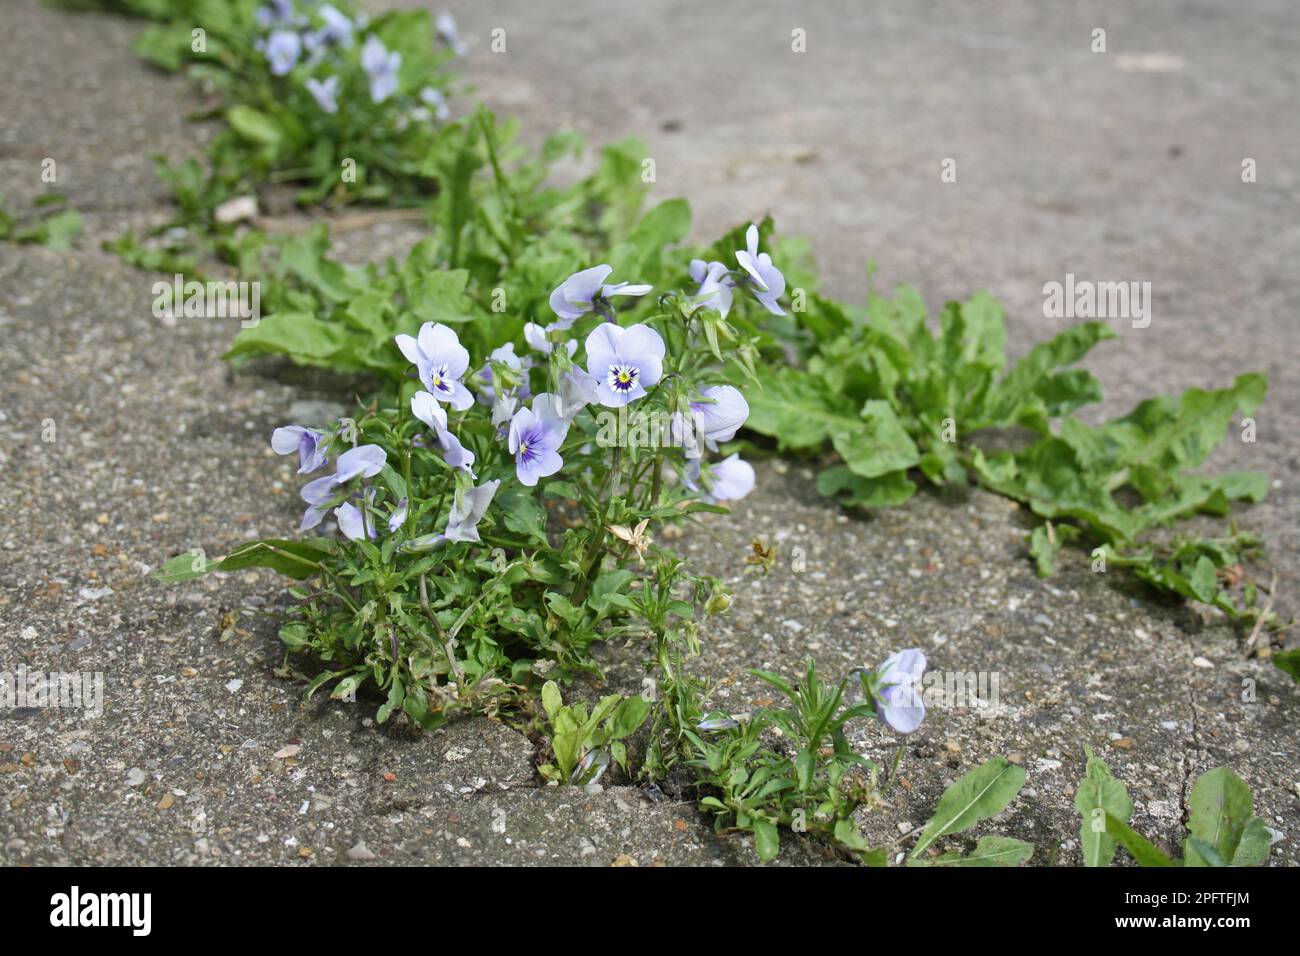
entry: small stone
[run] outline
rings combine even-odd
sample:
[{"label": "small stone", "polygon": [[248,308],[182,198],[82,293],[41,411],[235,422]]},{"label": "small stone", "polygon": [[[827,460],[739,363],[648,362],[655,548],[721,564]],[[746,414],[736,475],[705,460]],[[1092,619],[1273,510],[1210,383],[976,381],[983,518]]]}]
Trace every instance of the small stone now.
[{"label": "small stone", "polygon": [[350,859],[360,861],[371,861],[377,859],[376,854],[367,847],[363,839],[359,839],[355,845],[348,850],[346,855]]},{"label": "small stone", "polygon": [[283,760],[295,757],[300,754],[302,749],[300,745],[294,744],[290,744],[278,750],[273,755],[274,758]]},{"label": "small stone", "polygon": [[128,786],[134,787],[139,786],[145,782],[147,778],[145,773],[142,769],[133,767],[128,772],[126,776],[126,782]]},{"label": "small stone", "polygon": [[173,805],[175,801],[174,794],[170,792],[165,793],[155,806],[156,810],[163,811],[170,809]]},{"label": "small stone", "polygon": [[1111,743],[1116,747],[1125,750],[1133,748],[1135,742],[1133,738],[1124,737],[1115,740]]},{"label": "small stone", "polygon": [[630,855],[622,854],[614,859],[610,866],[617,867],[639,867],[638,861]]},{"label": "small stone", "polygon": [[1202,668],[1213,668],[1215,665],[1203,656],[1196,656],[1192,662],[1194,666]]},{"label": "small stone", "polygon": [[225,686],[226,690],[232,693],[238,692],[242,688],[243,680],[237,678],[228,682]]}]

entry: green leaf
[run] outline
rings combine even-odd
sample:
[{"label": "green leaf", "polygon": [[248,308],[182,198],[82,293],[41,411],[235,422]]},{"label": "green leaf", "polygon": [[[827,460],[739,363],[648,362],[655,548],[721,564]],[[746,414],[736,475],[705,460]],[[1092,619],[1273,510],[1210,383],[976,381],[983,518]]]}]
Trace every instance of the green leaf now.
[{"label": "green leaf", "polygon": [[1110,865],[1116,850],[1116,844],[1107,827],[1107,814],[1127,823],[1132,813],[1132,804],[1123,783],[1113,777],[1107,765],[1089,751],[1085,777],[1081,780],[1076,795],[1075,804],[1081,815],[1080,838],[1085,867],[1105,867]]},{"label": "green leaf", "polygon": [[916,491],[916,485],[908,477],[906,471],[896,471],[873,478],[867,478],[854,473],[846,466],[834,466],[821,472],[817,479],[817,488],[820,493],[829,497],[835,497],[846,506],[866,508],[879,508],[900,504],[910,498]]},{"label": "green leaf", "polygon": [[1123,821],[1107,813],[1106,824],[1108,834],[1128,851],[1142,867],[1172,867],[1178,865],[1170,857]]},{"label": "green leaf", "polygon": [[[1189,834],[1213,848],[1222,860],[1233,860],[1253,818],[1253,798],[1248,785],[1228,768],[1220,767],[1200,775],[1193,786],[1189,800],[1190,815],[1188,823]],[[1190,843],[1185,849],[1185,866],[1204,866],[1210,861]],[[1253,846],[1257,841],[1257,833],[1252,835],[1252,847],[1247,854],[1248,858],[1256,852]]]},{"label": "green leaf", "polygon": [[544,710],[553,723],[563,706],[561,694],[558,686],[555,681],[548,681],[543,685],[541,696]]},{"label": "green leaf", "polygon": [[910,860],[908,865],[917,866],[944,867],[983,867],[1020,866],[1032,856],[1035,848],[1032,844],[1008,837],[992,835],[981,837],[975,848],[967,855],[953,850],[931,860]]},{"label": "green leaf", "polygon": [[219,563],[218,568],[223,571],[232,571],[255,567],[268,568],[295,579],[306,579],[320,572],[320,563],[335,554],[335,545],[329,539],[287,540],[269,539],[253,541],[239,546]]},{"label": "green leaf", "polygon": [[910,855],[915,859],[940,837],[963,831],[996,814],[1006,807],[1023,786],[1025,774],[1023,769],[1010,763],[1004,757],[994,757],[952,784],[941,797],[935,811]]},{"label": "green leaf", "polygon": [[621,702],[610,719],[610,728],[608,740],[616,740],[628,737],[637,731],[644,723],[651,710],[651,702],[642,696],[637,695],[626,699]]},{"label": "green leaf", "polygon": [[852,472],[863,477],[872,478],[912,467],[919,463],[920,456],[916,446],[888,402],[881,400],[869,400],[861,408],[861,421],[857,427],[832,431],[831,436],[832,443]]},{"label": "green leaf", "polygon": [[780,843],[779,832],[776,825],[766,820],[755,820],[754,825],[754,839],[756,852],[761,860],[765,862],[771,862],[779,856]]},{"label": "green leaf", "polygon": [[165,561],[153,575],[154,579],[162,583],[172,584],[181,583],[201,576],[211,571],[216,570],[219,562],[208,560],[201,549],[193,549]]},{"label": "green leaf", "polygon": [[49,249],[66,250],[72,248],[72,241],[80,234],[83,222],[81,214],[74,210],[66,210],[44,219],[43,226],[45,235],[44,243]]},{"label": "green leaf", "polygon": [[1292,678],[1295,682],[1300,683],[1300,648],[1294,648],[1276,653],[1272,657],[1274,665]]},{"label": "green leaf", "polygon": [[226,117],[231,127],[239,136],[247,141],[270,147],[277,147],[282,137],[282,131],[279,125],[264,113],[246,105],[239,104],[231,107],[227,112]]}]

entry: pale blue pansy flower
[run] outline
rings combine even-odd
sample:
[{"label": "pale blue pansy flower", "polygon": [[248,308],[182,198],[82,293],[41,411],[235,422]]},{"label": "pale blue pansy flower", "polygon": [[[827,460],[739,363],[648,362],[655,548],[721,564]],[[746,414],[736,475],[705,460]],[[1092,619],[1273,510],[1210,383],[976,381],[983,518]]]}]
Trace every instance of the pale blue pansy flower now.
[{"label": "pale blue pansy flower", "polygon": [[613,308],[609,301],[613,297],[619,295],[642,296],[653,290],[651,285],[633,285],[626,282],[607,285],[604,280],[613,272],[611,265],[603,264],[572,274],[552,292],[549,302],[552,309],[561,320],[550,325],[550,329],[567,329],[578,319],[591,312],[598,312],[609,321],[613,321]]},{"label": "pale blue pansy flower", "polygon": [[645,395],[647,388],[654,386],[662,376],[662,362],[665,351],[663,340],[655,330],[643,324],[636,324],[625,329],[611,323],[603,323],[590,333],[585,342],[588,374],[598,383],[597,401],[606,407],[615,408],[623,406]]},{"label": "pale blue pansy flower", "polygon": [[283,76],[290,72],[299,59],[302,49],[300,37],[295,31],[277,30],[271,33],[267,40],[265,52],[271,73],[277,76]]},{"label": "pale blue pansy flower", "polygon": [[361,510],[347,501],[334,510],[340,532],[350,540],[357,541],[366,538],[375,539],[379,536],[372,520],[366,519]]},{"label": "pale blue pansy flower", "polygon": [[446,45],[455,56],[464,56],[469,49],[459,35],[455,20],[449,12],[443,10],[435,17],[435,33],[438,39]]},{"label": "pale blue pansy flower", "polygon": [[[749,494],[755,486],[756,477],[752,465],[739,458],[739,454],[735,454],[710,466],[707,490],[701,495],[704,500],[711,503],[740,500]],[[683,473],[683,482],[690,490],[698,492],[702,471],[700,458],[689,458]]]},{"label": "pale blue pansy flower", "polygon": [[389,51],[377,36],[370,35],[363,46],[361,56],[361,64],[369,79],[370,93],[373,102],[380,103],[396,92],[398,84],[398,74],[402,61],[401,53],[394,51]]},{"label": "pale blue pansy flower", "polygon": [[774,265],[769,254],[758,252],[759,234],[756,225],[751,224],[746,233],[747,249],[738,251],[734,254],[744,273],[743,280],[758,301],[770,312],[777,315],[786,314],[776,300],[785,292],[785,277]]},{"label": "pale blue pansy flower", "polygon": [[517,478],[526,486],[535,486],[540,478],[555,474],[564,465],[559,450],[567,434],[569,425],[562,415],[562,403],[559,397],[550,393],[542,393],[533,398],[532,407],[519,409],[512,418],[508,436],[508,449],[515,456]]},{"label": "pale blue pansy flower", "polygon": [[474,476],[472,466],[475,460],[475,455],[471,450],[464,448],[456,436],[449,431],[447,413],[433,395],[425,391],[418,391],[411,397],[411,409],[413,414],[433,430],[438,444],[443,451],[444,461],[452,467],[461,469]]},{"label": "pale blue pansy flower", "polygon": [[327,460],[323,433],[312,429],[296,425],[277,428],[273,433],[271,440],[272,447],[275,452],[282,455],[298,452],[300,464],[298,474],[311,473],[325,464]]},{"label": "pale blue pansy flower", "polygon": [[440,122],[445,121],[450,115],[450,107],[444,94],[440,91],[433,87],[426,86],[420,90],[419,98],[431,112],[433,118]]},{"label": "pale blue pansy flower", "polygon": [[329,76],[322,80],[308,78],[305,83],[307,89],[323,112],[334,114],[338,111],[337,94],[339,80],[337,76]]},{"label": "pale blue pansy flower", "polygon": [[749,406],[742,393],[732,385],[704,386],[700,390],[701,400],[690,402],[691,416],[689,422],[681,412],[675,413],[672,424],[674,444],[682,447],[687,458],[701,455],[701,444],[713,451],[718,451],[718,443],[730,441],[749,416]]},{"label": "pale blue pansy flower", "polygon": [[700,307],[716,309],[725,319],[732,306],[735,281],[725,264],[716,261],[708,262],[694,258],[689,265],[689,273],[692,279],[700,285],[695,296]]},{"label": "pale blue pansy flower", "polygon": [[339,456],[334,477],[336,483],[342,484],[357,477],[370,478],[378,474],[386,464],[386,452],[379,445],[367,444],[350,449]]},{"label": "pale blue pansy flower", "polygon": [[893,654],[872,674],[862,676],[864,689],[874,699],[880,719],[899,733],[910,733],[918,728],[926,715],[920,683],[927,663],[925,655],[920,649],[908,649]]},{"label": "pale blue pansy flower", "polygon": [[328,510],[328,504],[338,495],[336,475],[330,474],[307,483],[300,491],[300,496],[308,505],[300,524],[300,530],[304,531],[314,528],[320,524]]},{"label": "pale blue pansy flower", "polygon": [[500,484],[499,480],[494,479],[461,494],[457,494],[450,509],[444,536],[447,541],[480,542],[480,538],[477,526],[483,517]]},{"label": "pale blue pansy flower", "polygon": [[418,375],[428,392],[439,401],[448,402],[454,409],[463,411],[473,405],[474,397],[460,380],[469,367],[469,353],[459,342],[456,332],[446,325],[425,322],[416,338],[406,334],[398,334],[394,340],[404,356],[416,366]]},{"label": "pale blue pansy flower", "polygon": [[409,512],[408,499],[404,497],[398,501],[396,508],[390,516],[387,527],[390,532],[396,532],[405,522]]}]

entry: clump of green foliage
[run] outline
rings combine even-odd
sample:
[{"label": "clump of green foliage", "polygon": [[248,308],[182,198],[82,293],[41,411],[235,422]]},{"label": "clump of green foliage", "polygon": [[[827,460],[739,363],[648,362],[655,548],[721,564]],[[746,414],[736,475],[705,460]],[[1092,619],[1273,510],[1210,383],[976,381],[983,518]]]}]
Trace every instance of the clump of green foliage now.
[{"label": "clump of green foliage", "polygon": [[1141,867],[1198,867],[1253,866],[1261,864],[1268,855],[1272,839],[1262,819],[1254,815],[1253,797],[1248,785],[1228,768],[1217,768],[1200,775],[1194,783],[1188,801],[1189,812],[1183,859],[1176,859],[1129,826],[1133,806],[1123,782],[1113,777],[1108,766],[1088,749],[1086,772],[1076,792],[1076,806],[1081,815],[1080,838],[1085,867],[1109,867],[1121,845]]},{"label": "clump of green foliage", "polygon": [[[1268,476],[1257,471],[1206,475],[1196,471],[1223,439],[1236,415],[1249,416],[1264,398],[1267,386],[1262,374],[1245,374],[1221,390],[1190,389],[1177,399],[1162,396],[1142,401],[1130,413],[1093,427],[1074,414],[1102,398],[1099,382],[1078,364],[1094,346],[1115,336],[1106,324],[1087,321],[1035,346],[1009,369],[1005,350],[1006,330],[1001,307],[985,294],[945,305],[933,329],[924,302],[914,289],[903,287],[893,299],[872,293],[864,308],[852,309],[815,294],[772,334],[798,353],[802,365],[775,367],[753,396],[750,429],[775,438],[781,450],[810,452],[830,445],[841,460],[819,474],[818,489],[849,507],[874,508],[902,503],[916,493],[918,476],[935,485],[978,485],[1023,503],[1046,522],[1033,532],[1030,549],[1041,575],[1053,573],[1060,548],[1071,541],[1086,543],[1100,563],[1128,567],[1155,588],[1217,606],[1234,620],[1250,625],[1261,615],[1254,586],[1235,597],[1227,587],[1232,570],[1258,547],[1251,535],[1161,541],[1161,532],[1177,520],[1196,514],[1227,515],[1235,502],[1258,502],[1268,494]],[[1030,435],[1015,449],[985,452],[980,439],[996,431]]]},{"label": "clump of green foliage", "polygon": [[34,200],[35,214],[22,220],[6,209],[3,195],[0,193],[0,239],[20,243],[42,244],[52,249],[66,250],[71,248],[73,242],[81,232],[83,221],[80,213],[68,207],[66,196],[55,193],[45,193]]}]

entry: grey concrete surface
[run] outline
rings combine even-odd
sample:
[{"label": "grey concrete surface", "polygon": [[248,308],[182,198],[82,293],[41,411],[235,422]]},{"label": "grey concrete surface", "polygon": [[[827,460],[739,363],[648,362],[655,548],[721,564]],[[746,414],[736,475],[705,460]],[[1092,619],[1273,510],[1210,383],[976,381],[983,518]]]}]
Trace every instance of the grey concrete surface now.
[{"label": "grey concrete surface", "polygon": [[[196,102],[184,81],[159,77],[130,56],[131,23],[49,11],[33,0],[13,0],[1,38],[0,189],[23,203],[40,192],[39,159],[68,154],[66,190],[93,223],[90,239],[72,253],[0,244],[0,667],[105,672],[104,716],[40,709],[0,712],[0,860],[9,863],[458,863],[723,864],[755,862],[744,843],[714,837],[694,806],[615,785],[597,795],[539,786],[528,739],[489,720],[463,721],[434,736],[371,723],[365,706],[301,699],[302,675],[283,669],[274,616],[287,599],[275,578],[257,571],[165,590],[146,577],[163,557],[194,546],[215,554],[252,535],[288,532],[296,524],[295,476],[265,443],[298,400],[344,398],[315,383],[228,371],[217,360],[235,329],[217,322],[162,324],[149,313],[153,279],[97,251],[94,239],[164,213],[146,154],[197,146],[183,116]],[[1082,278],[1152,281],[1156,307],[1149,329],[1126,329],[1093,360],[1115,412],[1155,390],[1224,383],[1244,369],[1265,369],[1273,382],[1255,443],[1225,446],[1216,465],[1267,469],[1278,482],[1270,502],[1240,514],[1242,525],[1263,535],[1295,614],[1298,428],[1295,315],[1300,302],[1296,103],[1300,18],[1288,4],[815,4],[451,4],[474,47],[464,69],[490,106],[523,116],[527,136],[571,124],[597,144],[631,132],[646,138],[658,169],[657,195],[692,199],[698,238],[770,210],[783,231],[810,235],[833,294],[858,295],[864,258],[876,259],[878,283],[913,282],[933,304],[986,287],[1006,303],[1017,353],[1062,324],[1042,317],[1042,285],[1071,271]],[[1028,771],[1027,787],[1007,811],[975,830],[1032,840],[1036,862],[1079,862],[1073,794],[1086,744],[1103,755],[1134,796],[1136,827],[1174,846],[1194,775],[1226,763],[1253,786],[1260,815],[1281,835],[1269,863],[1300,863],[1299,695],[1279,670],[1243,656],[1236,635],[1209,614],[1159,604],[1118,575],[1095,575],[1073,554],[1054,580],[1038,581],[1025,558],[1025,516],[993,495],[931,496],[865,519],[845,517],[816,496],[805,463],[766,461],[751,498],[675,543],[737,590],[731,615],[706,629],[701,666],[720,705],[743,711],[768,699],[745,667],[794,672],[810,653],[829,674],[919,645],[938,669],[998,672],[1002,704],[993,715],[936,709],[910,738],[892,807],[863,821],[873,841],[905,849],[904,830],[923,822],[945,784],[993,754],[1008,754]],[[606,689],[639,690],[641,647],[608,646]],[[744,574],[744,556],[755,534],[781,549],[771,575]],[[887,761],[900,741],[876,726],[856,732],[861,751]],[[783,863],[834,863],[812,840],[785,837]],[[400,228],[350,236],[345,250],[404,241]],[[1107,29],[1108,53],[1088,51],[1093,27]],[[1258,182],[1240,182],[1243,156],[1257,159]],[[492,28],[506,29],[507,53],[487,49]],[[957,158],[957,182],[939,182],[943,158]],[[790,52],[793,28],[807,30],[807,53]],[[79,69],[50,77],[47,64],[73,58]]]}]

